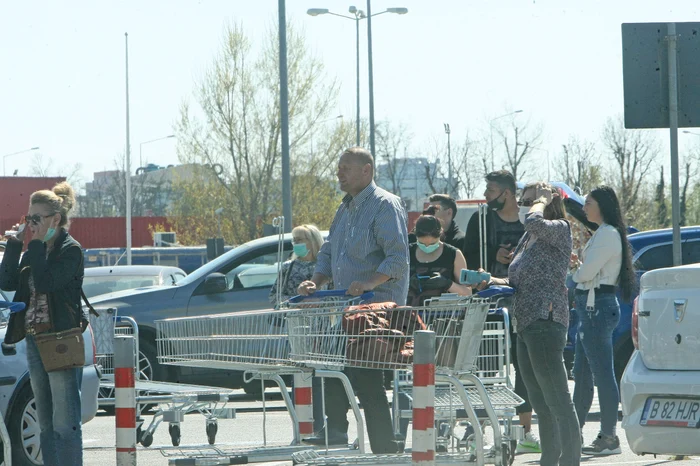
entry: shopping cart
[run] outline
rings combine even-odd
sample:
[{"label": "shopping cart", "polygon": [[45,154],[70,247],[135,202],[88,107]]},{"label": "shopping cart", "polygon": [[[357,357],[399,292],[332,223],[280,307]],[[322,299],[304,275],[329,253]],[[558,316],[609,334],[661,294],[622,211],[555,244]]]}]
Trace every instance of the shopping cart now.
[{"label": "shopping cart", "polygon": [[[483,338],[493,338],[490,328],[484,337],[486,317],[490,310],[495,309],[499,298],[513,292],[505,288],[482,293],[478,296],[431,302],[427,307],[399,307],[382,311],[338,309],[332,306],[301,309],[287,315],[291,360],[303,367],[313,368],[317,376],[332,372],[338,374],[347,367],[364,368],[408,372],[412,366],[413,332],[426,326],[436,334],[436,392],[450,395],[440,399],[436,396],[436,418],[454,419],[459,408],[474,427],[475,453],[442,455],[443,462],[475,460],[480,465],[488,460],[496,464],[507,464],[511,455],[510,425],[502,434],[494,401],[500,406],[506,402],[497,397],[506,394],[510,397],[508,414],[523,401],[507,386],[495,390],[486,388],[478,376],[479,365],[478,361]],[[484,436],[475,407],[492,427],[494,443],[492,458],[487,458],[484,449]],[[336,464],[337,458],[330,459],[313,453],[302,452],[294,455],[294,460],[301,464]],[[375,464],[386,464],[387,458],[358,456],[348,459],[348,463]],[[343,379],[353,410],[357,408],[349,381]],[[400,390],[411,398],[410,378],[406,378]],[[410,416],[411,410],[400,410],[400,417]],[[505,377],[504,368],[498,371]],[[482,373],[490,372],[485,367]]]},{"label": "shopping cart", "polygon": [[[147,448],[153,443],[153,434],[162,422],[167,422],[172,445],[177,447],[181,441],[181,424],[184,420],[184,415],[191,412],[198,412],[206,418],[205,430],[209,445],[215,444],[219,419],[235,418],[235,410],[226,406],[233,398],[233,391],[216,387],[199,386],[148,380],[141,366],[141,359],[138,344],[139,340],[138,325],[133,318],[126,316],[119,316],[116,308],[100,309],[97,316],[90,314],[90,321],[95,341],[95,350],[97,362],[103,367],[100,383],[100,407],[109,411],[114,405],[114,335],[133,335],[135,342],[134,366],[135,370],[135,389],[137,396],[137,441]],[[152,418],[145,429],[144,417],[149,407],[153,408]]]},{"label": "shopping cart", "polygon": [[[263,396],[263,446],[243,450],[227,451],[212,449],[205,455],[203,451],[189,452],[182,450],[176,456],[189,456],[192,461],[202,461],[208,464],[225,464],[232,457],[245,457],[247,462],[271,461],[270,458],[285,460],[290,458],[292,453],[309,448],[301,445],[298,417],[282,376],[298,374],[311,375],[312,369],[300,365],[291,359],[288,332],[288,316],[310,306],[314,308],[324,305],[340,311],[349,305],[373,297],[370,293],[359,297],[347,297],[344,291],[320,291],[305,300],[297,297],[280,304],[278,309],[239,312],[187,318],[175,318],[156,321],[158,360],[160,364],[202,368],[213,368],[244,371],[244,380],[272,381],[278,385],[292,423],[293,440],[290,446],[267,445],[265,400]],[[219,456],[224,463],[211,463]],[[172,459],[170,464],[178,464],[176,459]]]}]

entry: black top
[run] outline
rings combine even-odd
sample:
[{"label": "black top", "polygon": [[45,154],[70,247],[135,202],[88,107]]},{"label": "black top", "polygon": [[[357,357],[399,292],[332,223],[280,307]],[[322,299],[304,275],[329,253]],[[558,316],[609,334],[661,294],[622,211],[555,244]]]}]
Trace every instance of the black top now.
[{"label": "black top", "polygon": [[[21,256],[23,242],[11,240],[7,242],[4,256],[0,265],[0,288],[9,291],[16,291],[14,301],[29,305],[30,291],[28,284],[28,273],[32,274],[36,291],[48,295],[49,313],[53,331],[62,331],[81,326],[82,322],[88,319],[87,313],[81,306],[81,293],[84,271],[83,254],[80,244],[62,228],[57,234],[53,250],[46,256],[46,244],[37,238],[29,242],[27,252]],[[22,340],[25,335],[25,310],[11,315],[5,337],[5,343],[12,344]]]},{"label": "black top", "polygon": [[[520,221],[510,222],[505,221],[494,211],[489,211],[486,216],[487,250],[487,270],[493,277],[504,278],[508,276],[508,265],[497,262],[496,257],[501,244],[510,244],[510,250],[514,250],[524,233],[524,226]],[[462,250],[466,259],[468,269],[475,270],[481,267],[480,260],[480,241],[478,211],[472,215],[468,225]]]},{"label": "black top", "polygon": [[[439,273],[444,277],[452,281],[457,281],[454,276],[454,265],[457,253],[457,248],[443,242],[443,252],[438,258],[431,262],[419,262],[415,255],[418,248],[417,242],[409,245],[410,271],[411,283],[416,283],[415,276],[431,276],[435,273]],[[409,288],[407,304],[417,306],[422,305],[427,298],[438,296],[447,291],[447,289],[435,290],[436,289],[424,290],[420,290],[413,286]]]}]

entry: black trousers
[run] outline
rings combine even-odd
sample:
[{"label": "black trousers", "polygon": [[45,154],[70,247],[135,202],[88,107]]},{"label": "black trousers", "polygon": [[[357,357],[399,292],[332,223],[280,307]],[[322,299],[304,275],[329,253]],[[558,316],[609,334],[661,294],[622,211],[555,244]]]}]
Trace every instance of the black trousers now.
[{"label": "black trousers", "polygon": [[[398,446],[394,438],[392,420],[384,383],[384,371],[375,369],[346,368],[345,372],[363,407],[371,449],[374,454],[397,453]],[[350,405],[341,381],[328,378],[326,382],[325,391],[325,405],[329,432],[335,432],[346,433],[349,425],[347,415]]]}]

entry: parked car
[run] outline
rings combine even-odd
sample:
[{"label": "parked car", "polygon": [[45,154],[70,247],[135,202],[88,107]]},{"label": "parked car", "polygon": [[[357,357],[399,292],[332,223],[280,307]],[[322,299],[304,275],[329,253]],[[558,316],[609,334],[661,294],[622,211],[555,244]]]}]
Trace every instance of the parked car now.
[{"label": "parked car", "polygon": [[[633,233],[627,236],[633,252],[633,263],[638,277],[649,271],[673,266],[672,253],[672,229],[664,229]],[[615,373],[619,385],[622,375],[634,349],[632,338],[632,302],[624,302],[618,293],[618,299],[620,303],[620,321],[613,333],[613,349]],[[682,255],[682,264],[691,264],[700,262],[700,226],[681,227]],[[573,312],[569,330],[569,343],[565,349],[565,359],[572,365],[577,321]]]},{"label": "parked car", "polygon": [[[0,408],[11,438],[12,450],[12,465],[17,466],[29,466],[42,464],[42,456],[40,444],[40,431],[33,394],[30,383],[26,357],[26,346],[24,340],[14,345],[2,345],[0,361]],[[83,370],[83,377],[81,389],[82,405],[82,422],[86,423],[94,418],[98,407],[97,401],[101,368],[96,365],[94,344],[92,329],[88,326],[85,335],[85,358],[86,364]],[[4,340],[9,314],[9,309],[0,309],[0,341]],[[4,460],[3,448],[0,444],[0,463]],[[0,292],[3,300],[9,300],[5,292]]]},{"label": "parked car", "polygon": [[638,454],[652,454],[693,455],[700,454],[700,445],[697,440],[700,423],[700,396],[698,389],[700,378],[700,340],[697,333],[700,328],[700,291],[697,286],[700,281],[700,264],[669,268],[662,268],[645,273],[641,279],[641,292],[635,304],[632,316],[632,336],[635,349],[621,380],[621,397],[623,416],[622,425],[632,451]]},{"label": "parked car", "polygon": [[151,265],[121,265],[123,266],[100,267],[86,268],[83,284],[83,290],[88,298],[102,294],[138,288],[160,285],[169,286],[175,284],[187,275],[182,269],[176,267]]},{"label": "parked car", "polygon": [[[161,319],[271,308],[267,296],[277,276],[278,250],[278,236],[271,236],[250,241],[227,252],[197,269],[173,285],[163,285],[147,287],[101,295],[90,300],[96,309],[115,308],[120,315],[133,317],[139,325],[139,341],[142,364],[149,364],[153,369],[153,379],[186,383],[208,384],[236,388],[243,387],[246,391],[256,393],[261,389],[259,383],[244,384],[241,372],[169,366],[158,364],[157,359],[155,321]],[[292,253],[291,234],[285,234],[284,239],[284,261]]]}]

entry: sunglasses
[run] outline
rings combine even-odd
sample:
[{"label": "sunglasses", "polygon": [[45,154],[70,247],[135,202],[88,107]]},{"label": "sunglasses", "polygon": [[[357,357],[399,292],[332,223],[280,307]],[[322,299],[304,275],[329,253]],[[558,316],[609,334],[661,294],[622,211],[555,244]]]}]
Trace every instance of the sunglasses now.
[{"label": "sunglasses", "polygon": [[532,207],[533,203],[533,200],[521,200],[516,204],[521,207]]},{"label": "sunglasses", "polygon": [[25,223],[27,223],[27,224],[31,222],[32,225],[37,226],[41,223],[43,218],[47,218],[52,217],[56,214],[45,215],[35,214],[33,215],[26,215],[24,218]]}]

